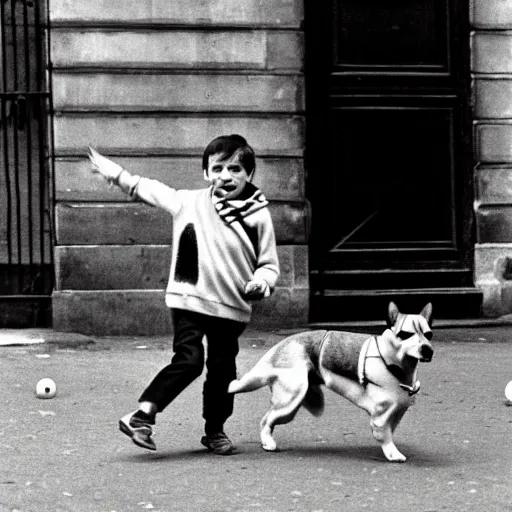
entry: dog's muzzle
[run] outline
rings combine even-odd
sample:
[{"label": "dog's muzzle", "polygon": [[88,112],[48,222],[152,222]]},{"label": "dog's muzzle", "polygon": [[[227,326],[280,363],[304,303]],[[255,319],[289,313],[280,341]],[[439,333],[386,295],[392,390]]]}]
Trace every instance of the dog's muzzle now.
[{"label": "dog's muzzle", "polygon": [[433,348],[429,345],[425,344],[420,347],[420,353],[421,359],[419,359],[423,362],[429,362],[432,360],[433,354],[434,353]]}]

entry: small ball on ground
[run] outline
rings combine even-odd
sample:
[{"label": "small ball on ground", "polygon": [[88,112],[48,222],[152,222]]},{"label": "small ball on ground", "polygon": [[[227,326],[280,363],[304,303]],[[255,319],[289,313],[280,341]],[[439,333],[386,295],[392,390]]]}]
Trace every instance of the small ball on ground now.
[{"label": "small ball on ground", "polygon": [[52,379],[48,378],[43,378],[37,383],[36,388],[36,395],[38,398],[45,399],[53,398],[56,394],[56,384]]},{"label": "small ball on ground", "polygon": [[505,397],[506,397],[508,401],[512,403],[512,381],[509,381],[505,388]]}]

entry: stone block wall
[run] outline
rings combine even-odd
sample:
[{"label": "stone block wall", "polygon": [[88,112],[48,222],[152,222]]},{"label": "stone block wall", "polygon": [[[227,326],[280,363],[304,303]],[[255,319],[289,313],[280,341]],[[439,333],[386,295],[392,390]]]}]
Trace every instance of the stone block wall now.
[{"label": "stone block wall", "polygon": [[134,203],[92,174],[84,153],[89,143],[131,171],[160,180],[176,188],[204,187],[200,155],[208,142],[220,134],[239,133],[246,137],[258,155],[255,183],[267,194],[276,230],[282,273],[275,295],[256,306],[252,324],[262,326],[293,326],[306,323],[309,305],[307,231],[307,211],[304,190],[304,106],[302,0],[130,0],[118,3],[107,0],[51,0],[51,49],[54,122],[56,249],[56,289],[53,295],[53,322],[55,329],[96,334],[162,334],[172,330],[164,301],[164,290],[168,275],[171,238],[167,214],[140,203]]},{"label": "stone block wall", "polygon": [[512,312],[512,2],[508,0],[473,0],[471,8],[473,89],[476,167],[476,198],[475,207],[477,230],[477,242],[475,248],[475,283],[484,293],[484,315],[494,317]]}]

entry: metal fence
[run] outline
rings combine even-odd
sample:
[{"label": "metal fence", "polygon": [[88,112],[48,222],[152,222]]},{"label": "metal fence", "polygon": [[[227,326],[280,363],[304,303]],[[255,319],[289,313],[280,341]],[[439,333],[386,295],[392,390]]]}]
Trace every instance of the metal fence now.
[{"label": "metal fence", "polygon": [[47,0],[0,0],[0,297],[30,296],[32,300],[37,296],[49,297],[53,286],[52,236],[51,221],[52,187],[50,149],[50,96],[48,74],[48,11]]}]

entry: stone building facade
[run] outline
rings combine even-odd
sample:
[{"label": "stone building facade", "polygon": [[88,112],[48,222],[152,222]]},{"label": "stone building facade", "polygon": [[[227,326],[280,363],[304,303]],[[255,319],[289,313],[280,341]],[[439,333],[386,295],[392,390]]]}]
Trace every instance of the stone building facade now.
[{"label": "stone building facade", "polygon": [[105,0],[90,2],[58,0],[51,2],[55,158],[56,287],[53,297],[54,327],[63,330],[79,328],[83,332],[134,333],[161,333],[170,330],[170,319],[164,308],[163,291],[168,277],[170,237],[168,216],[141,203],[133,203],[92,176],[83,152],[89,143],[121,163],[128,170],[163,181],[179,189],[204,186],[200,155],[207,143],[219,134],[242,133],[254,147],[258,157],[255,181],[265,192],[271,202],[282,270],[279,286],[272,298],[258,306],[254,321],[269,324],[283,318],[288,324],[303,323],[307,320],[308,280],[303,152],[304,148],[304,110],[302,9],[299,1],[222,0],[182,2],[177,0],[112,2]]},{"label": "stone building facade", "polygon": [[[55,329],[101,334],[161,334],[171,329],[163,298],[169,267],[170,234],[166,215],[143,204],[132,202],[91,174],[84,154],[89,143],[136,173],[161,180],[179,189],[204,185],[200,161],[203,147],[218,134],[241,133],[252,143],[258,156],[256,181],[270,200],[283,276],[273,297],[256,306],[253,325],[281,327],[303,325],[309,321],[310,293],[309,254],[312,248],[309,233],[312,213],[308,203],[306,173],[319,172],[305,165],[307,118],[304,27],[308,20],[303,0],[128,0],[124,2],[63,0],[50,0],[54,154],[56,248],[55,253],[56,285],[52,298]],[[497,316],[512,312],[512,65],[512,0],[475,0],[467,6],[470,23],[471,68],[474,126],[474,182],[472,189],[476,230],[474,241],[474,286],[483,293],[482,315]]]},{"label": "stone building facade", "polygon": [[475,156],[476,196],[475,206],[477,233],[475,248],[475,283],[484,292],[483,313],[487,316],[498,316],[512,312],[512,133],[511,125],[512,117],[512,51],[512,2],[499,0],[484,1],[478,0],[471,3],[471,20],[473,32],[471,38],[472,61]]}]

